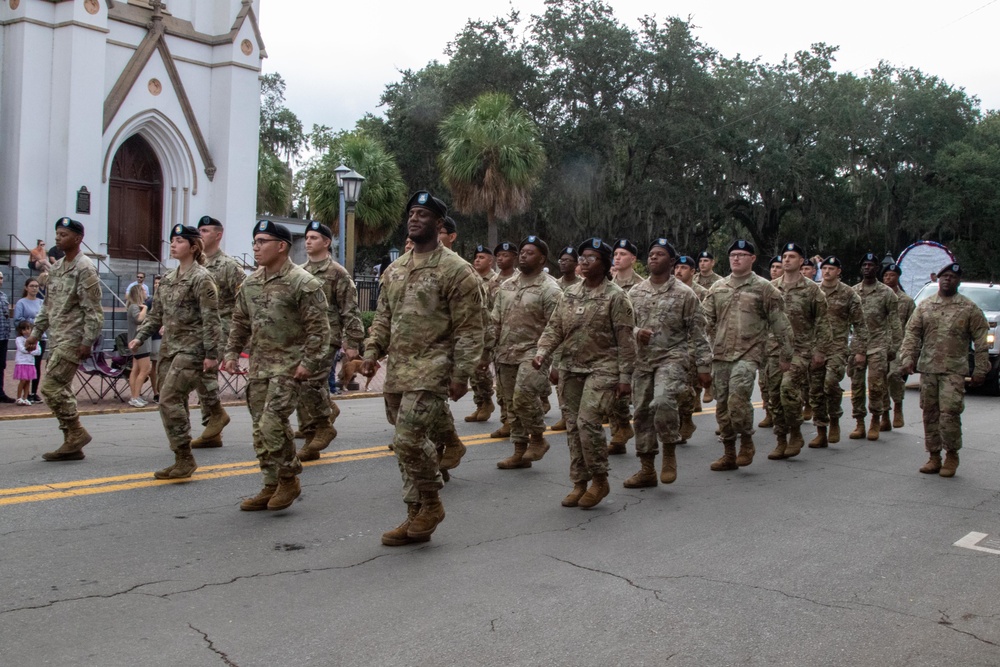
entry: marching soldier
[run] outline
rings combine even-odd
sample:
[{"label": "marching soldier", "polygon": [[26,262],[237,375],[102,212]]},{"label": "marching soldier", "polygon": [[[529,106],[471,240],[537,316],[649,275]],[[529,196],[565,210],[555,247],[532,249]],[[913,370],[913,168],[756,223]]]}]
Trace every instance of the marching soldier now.
[{"label": "marching soldier", "polygon": [[180,265],[167,273],[154,293],[153,306],[128,346],[133,352],[162,327],[163,333],[158,371],[159,412],[170,447],[176,456],[174,464],[154,473],[156,479],[182,479],[191,477],[197,466],[191,447],[191,427],[188,400],[190,393],[203,385],[203,378],[210,373],[216,373],[223,343],[217,289],[211,273],[206,269],[202,237],[197,228],[177,224],[170,232],[170,254]]},{"label": "marching soldier", "polygon": [[[689,390],[678,398],[678,408],[680,420],[679,430],[683,444],[692,437],[697,428],[693,420],[693,414],[701,411],[701,392],[703,388],[697,369],[696,351],[692,346],[690,350],[689,375]],[[693,280],[697,270],[697,263],[691,256],[683,255],[676,260],[674,267],[674,275],[677,280],[693,290],[701,303],[709,291]]]},{"label": "marching soldier", "polygon": [[234,372],[240,353],[249,346],[250,364],[248,373],[247,402],[253,425],[253,446],[262,471],[263,488],[255,497],[244,500],[239,507],[245,511],[278,510],[289,507],[301,493],[298,476],[303,468],[296,454],[289,418],[299,399],[300,384],[324,370],[329,350],[330,329],[328,315],[328,306],[321,281],[290,261],[291,233],[284,226],[262,219],[253,228],[253,253],[259,268],[245,280],[237,296],[225,357],[226,371]]},{"label": "marching soldier", "polygon": [[[959,464],[959,451],[962,446],[961,414],[964,409],[964,380],[968,367],[968,349],[974,345],[974,367],[971,380],[973,386],[982,385],[989,368],[987,336],[989,327],[981,309],[972,301],[958,293],[962,271],[959,263],[952,263],[938,272],[938,292],[921,303],[910,318],[901,352],[901,369],[904,374],[920,372],[920,402],[922,406],[926,448],[930,458],[918,472],[953,477]],[[941,460],[941,448],[945,449],[945,461]]]},{"label": "marching soldier", "polygon": [[[517,264],[518,250],[514,243],[505,241],[498,244],[493,251],[496,261],[498,272],[488,281],[486,304],[488,308],[487,322],[498,290],[503,282],[517,275],[518,271]],[[507,405],[499,398],[501,426],[489,435],[493,438],[508,438],[511,434],[507,411]],[[492,377],[491,379],[491,392],[492,390]],[[492,413],[492,402],[490,404]]]},{"label": "marching soldier", "polygon": [[46,297],[25,344],[25,350],[32,353],[44,333],[49,333],[49,361],[39,389],[46,403],[56,417],[65,439],[57,450],[42,454],[45,461],[70,461],[86,458],[82,450],[93,439],[80,423],[76,399],[71,386],[80,362],[92,354],[92,346],[100,334],[103,323],[100,280],[92,261],[80,251],[85,231],[84,226],[79,222],[64,216],[55,222],[55,246],[66,254],[50,268],[46,285]]},{"label": "marching soldier", "polygon": [[[489,358],[484,358],[483,362],[478,365],[472,381],[472,388],[476,411],[465,418],[465,422],[481,422],[488,421],[495,408],[493,400],[494,388],[494,378],[489,366]],[[488,323],[499,285],[495,280],[499,273],[493,270],[494,252],[484,245],[476,245],[472,266],[483,281],[483,294],[485,311],[487,316],[485,322]],[[498,395],[498,402],[502,400]]]},{"label": "marching soldier", "polygon": [[370,378],[376,372],[376,360],[389,353],[384,392],[387,418],[395,428],[393,446],[404,482],[403,499],[407,506],[407,517],[398,527],[383,534],[382,543],[388,547],[427,541],[446,515],[438,493],[444,484],[436,447],[429,436],[449,421],[445,400],[458,401],[468,390],[468,384],[483,356],[484,331],[481,280],[468,262],[444,247],[438,240],[447,212],[446,204],[426,191],[415,192],[407,204],[407,231],[415,246],[386,269],[375,318],[366,341],[362,373]]},{"label": "marching soldier", "polygon": [[722,276],[714,272],[715,260],[713,254],[707,250],[705,250],[698,254],[698,266],[699,272],[695,279],[698,284],[708,289],[716,282],[722,279]]},{"label": "marching soldier", "polygon": [[[779,347],[773,336],[769,335],[765,350],[765,357],[758,373],[758,383],[766,416],[758,424],[758,428],[771,428],[774,424],[771,406],[771,398],[768,380],[771,367],[777,367],[779,354]],[[771,259],[769,266],[769,275],[772,282],[784,275],[781,255],[777,255]]]},{"label": "marching soldier", "polygon": [[[561,274],[557,284],[563,292],[582,281],[577,271],[578,263],[578,255],[576,249],[571,246],[567,246],[559,253],[558,266]],[[560,419],[550,427],[552,431],[566,431],[565,411],[561,401],[562,391],[559,380],[563,367],[561,363],[561,353],[557,351],[553,358],[550,373],[550,383],[557,385],[557,398],[560,404]]]},{"label": "marching soldier", "polygon": [[[890,425],[888,412],[883,414],[880,426],[882,431],[886,431],[904,426],[903,406],[906,378],[900,371],[901,365],[898,358],[889,363],[888,382],[889,396],[893,404],[894,409],[893,418]],[[893,263],[884,268],[882,272],[882,282],[893,290],[898,299],[898,315],[901,328],[905,331],[908,321],[915,309],[915,302],[900,286],[899,281],[902,271],[898,264]],[[890,405],[887,400],[886,407]]]},{"label": "marching soldier", "polygon": [[680,432],[679,399],[689,393],[693,350],[695,371],[702,386],[710,385],[711,349],[705,331],[705,321],[700,301],[693,291],[673,276],[673,265],[677,258],[676,250],[664,237],[652,242],[647,255],[647,266],[650,276],[629,291],[636,318],[637,362],[632,383],[635,406],[636,450],[641,462],[641,470],[624,481],[625,488],[639,488],[656,486],[655,457],[658,452],[657,437],[663,446],[662,468],[659,481],[665,484],[675,482],[677,475],[676,446],[686,440]]},{"label": "marching soldier", "polygon": [[[622,455],[626,453],[627,442],[635,435],[631,422],[630,401],[628,397],[619,397],[613,404],[609,416],[611,434],[608,455]],[[614,243],[613,262],[614,267],[613,282],[621,288],[628,294],[631,289],[643,279],[633,269],[637,258],[637,246],[627,239],[620,239]]]},{"label": "marching soldier", "polygon": [[613,281],[627,293],[636,285],[644,279],[634,271],[638,250],[636,245],[627,239],[620,239],[615,242],[613,257],[615,271]]}]

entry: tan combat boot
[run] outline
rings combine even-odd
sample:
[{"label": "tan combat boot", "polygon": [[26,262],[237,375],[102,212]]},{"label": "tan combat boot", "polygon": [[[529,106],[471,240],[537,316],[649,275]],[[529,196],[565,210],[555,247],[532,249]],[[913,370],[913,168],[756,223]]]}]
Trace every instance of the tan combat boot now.
[{"label": "tan combat boot", "polygon": [[487,399],[487,401],[481,404],[477,404],[477,410],[470,415],[465,417],[465,422],[483,422],[488,421],[490,416],[495,411],[495,406],[492,399]]},{"label": "tan combat boot", "polygon": [[881,415],[873,414],[867,431],[867,439],[870,441],[877,441],[879,438],[881,418]]},{"label": "tan combat boot", "polygon": [[767,458],[771,460],[780,460],[785,458],[785,452],[788,446],[787,437],[784,433],[776,436],[776,446],[774,450],[768,454]]},{"label": "tan combat boot", "polygon": [[655,487],[658,483],[655,468],[655,454],[651,453],[638,454],[640,460],[641,470],[626,479],[622,485],[626,488],[640,488]]},{"label": "tan combat boot", "polygon": [[901,403],[896,403],[894,407],[894,414],[892,424],[892,428],[901,428],[905,426],[902,407]]},{"label": "tan combat boot", "polygon": [[770,411],[766,409],[764,419],[759,422],[758,425],[759,428],[769,428],[773,427],[773,417]]},{"label": "tan combat boot", "polygon": [[595,474],[592,479],[590,486],[582,497],[578,500],[578,507],[585,509],[591,508],[595,506],[609,494],[610,490],[606,474],[599,475]]},{"label": "tan combat boot", "polygon": [[949,478],[954,476],[959,465],[959,456],[958,451],[952,450],[946,450],[944,461],[939,471],[939,476]]},{"label": "tan combat boot", "polygon": [[550,448],[550,446],[542,434],[530,434],[527,450],[523,457],[524,461],[532,462],[541,460]]},{"label": "tan combat boot", "polygon": [[670,484],[677,480],[676,444],[665,444],[662,463],[661,467],[660,482],[664,484]]},{"label": "tan combat boot", "polygon": [[316,430],[306,429],[307,430],[296,429],[293,435],[293,439],[305,439],[307,442],[311,440]]},{"label": "tan combat boot", "polygon": [[497,467],[504,470],[530,468],[532,465],[532,461],[523,459],[528,447],[528,443],[518,442],[514,442],[514,453],[509,457],[497,462]]},{"label": "tan combat boot", "polygon": [[755,454],[755,448],[751,434],[741,434],[740,439],[740,449],[736,459],[736,463],[737,467],[743,467],[751,465]]},{"label": "tan combat boot", "polygon": [[420,492],[420,507],[416,515],[410,520],[410,524],[407,529],[407,537],[417,541],[427,541],[438,525],[445,517],[445,511],[437,490]]},{"label": "tan combat boot", "polygon": [[491,438],[506,438],[510,437],[511,432],[509,424],[505,421],[497,430],[493,431],[490,435]]},{"label": "tan combat boot", "polygon": [[679,432],[682,439],[685,442],[692,437],[697,428],[693,421],[691,413],[682,413],[679,426]]},{"label": "tan combat boot", "polygon": [[882,432],[887,432],[892,431],[893,427],[888,411],[881,414],[879,429]]},{"label": "tan combat boot", "polygon": [[331,415],[330,419],[331,423],[334,423],[341,413],[341,411],[339,407],[331,395],[329,402],[330,407],[331,411]]},{"label": "tan combat boot", "polygon": [[919,472],[925,474],[938,474],[942,467],[941,453],[938,451],[936,452],[930,452],[928,461],[919,470]]},{"label": "tan combat boot", "polygon": [[738,469],[736,462],[736,453],[735,440],[724,441],[724,455],[710,465],[711,471],[729,471]]},{"label": "tan combat boot", "polygon": [[577,507],[580,500],[587,491],[587,482],[585,481],[574,482],[574,486],[570,493],[561,501],[562,506],[567,507]]},{"label": "tan combat boot", "polygon": [[425,542],[429,540],[429,536],[422,538],[412,538],[408,536],[407,532],[411,522],[418,512],[420,507],[420,503],[407,503],[407,518],[399,526],[392,530],[383,533],[381,540],[383,545],[388,546],[402,546],[413,543]]},{"label": "tan combat boot", "polygon": [[797,425],[791,427],[788,439],[788,444],[784,453],[784,458],[792,458],[798,455],[805,443],[801,430],[801,426]]},{"label": "tan combat boot", "polygon": [[42,458],[46,461],[66,461],[81,460],[85,458],[82,448],[92,441],[90,434],[81,426],[78,417],[67,421],[61,428],[64,432],[64,441],[60,448],[51,452],[43,453]]},{"label": "tan combat boot", "polygon": [[704,389],[702,398],[702,402],[707,404],[714,400],[714,396],[713,392],[711,388]]},{"label": "tan combat boot", "polygon": [[834,444],[839,443],[841,438],[841,432],[839,420],[835,418],[832,418],[828,430],[828,444]]},{"label": "tan combat boot", "polygon": [[301,488],[298,476],[280,477],[276,490],[267,503],[267,510],[275,511],[284,509],[290,506],[301,493]]},{"label": "tan combat boot", "polygon": [[297,455],[300,460],[304,462],[316,460],[320,459],[320,451],[328,447],[331,442],[337,437],[337,430],[331,424],[327,424],[316,430],[312,438],[302,448]]},{"label": "tan combat boot", "polygon": [[865,438],[866,434],[865,422],[863,418],[858,418],[856,421],[856,427],[849,435],[849,439],[855,440]]},{"label": "tan combat boot", "polygon": [[814,415],[812,407],[809,403],[806,403],[803,410],[802,415],[803,422],[807,422],[812,420]]},{"label": "tan combat boot", "polygon": [[175,453],[175,463],[168,467],[154,472],[154,477],[161,480],[190,478],[194,472],[198,467],[193,456],[189,453]]},{"label": "tan combat boot", "polygon": [[608,449],[608,455],[622,455],[626,454],[626,444],[635,434],[631,424],[627,420],[619,425],[612,427],[612,434]]},{"label": "tan combat boot", "polygon": [[221,435],[225,426],[229,424],[231,420],[228,414],[220,404],[210,415],[209,419],[201,435],[190,443],[192,448],[207,448],[222,447],[222,442]]},{"label": "tan combat boot", "polygon": [[271,485],[265,485],[259,493],[255,497],[246,499],[241,503],[240,508],[243,511],[259,511],[266,510],[269,501],[273,496],[278,488],[276,483]]},{"label": "tan combat boot", "polygon": [[817,426],[817,434],[808,444],[809,448],[826,448],[828,445],[827,426]]},{"label": "tan combat boot", "polygon": [[456,432],[453,429],[444,450],[443,456],[441,456],[439,467],[444,470],[450,470],[458,467],[467,450],[466,446]]},{"label": "tan combat boot", "polygon": [[566,422],[564,418],[560,418],[558,422],[550,427],[549,426],[550,430],[555,431],[566,431]]}]

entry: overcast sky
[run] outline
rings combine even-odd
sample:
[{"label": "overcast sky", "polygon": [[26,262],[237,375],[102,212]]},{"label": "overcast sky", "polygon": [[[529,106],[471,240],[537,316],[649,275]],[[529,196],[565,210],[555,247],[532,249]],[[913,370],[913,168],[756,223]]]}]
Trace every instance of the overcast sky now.
[{"label": "overcast sky", "polygon": [[[644,15],[692,17],[700,41],[728,56],[759,57],[773,63],[818,41],[840,46],[836,68],[862,74],[883,59],[897,66],[911,66],[937,76],[979,98],[983,109],[1000,109],[1000,70],[996,53],[997,29],[1000,25],[1000,0],[967,0],[933,1],[845,0],[821,3],[779,0],[724,1],[688,0],[609,0],[618,19],[635,28],[637,18]],[[386,85],[399,79],[399,69],[420,69],[433,59],[444,60],[443,49],[469,20],[507,14],[512,6],[526,18],[543,10],[543,0],[453,0],[338,2],[327,0],[261,0],[260,24],[268,55],[264,62],[264,73],[279,72],[287,82],[286,103],[309,130],[314,123],[349,130],[366,112],[381,113],[377,103]]]}]

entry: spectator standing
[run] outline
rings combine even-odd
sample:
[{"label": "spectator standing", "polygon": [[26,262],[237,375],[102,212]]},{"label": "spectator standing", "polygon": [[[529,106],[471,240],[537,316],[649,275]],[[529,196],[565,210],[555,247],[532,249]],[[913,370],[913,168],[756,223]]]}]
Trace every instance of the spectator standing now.
[{"label": "spectator standing", "polygon": [[49,248],[47,253],[48,257],[48,261],[51,266],[57,261],[65,256],[65,252],[60,249],[56,243],[53,246]]},{"label": "spectator standing", "polygon": [[35,271],[41,271],[44,266],[44,261],[47,256],[44,240],[38,238],[36,247],[29,252],[29,268]]},{"label": "spectator standing", "polygon": [[30,381],[36,377],[36,371],[33,357],[40,356],[41,350],[38,346],[30,353],[25,346],[26,338],[30,333],[32,325],[26,321],[22,321],[17,328],[15,367],[13,378],[18,381],[16,404],[29,407],[31,403],[27,398]]},{"label": "spectator standing", "polygon": [[131,292],[132,287],[139,285],[143,292],[143,301],[151,296],[150,295],[148,288],[144,283],[146,275],[142,271],[136,274],[136,280],[130,283],[126,288],[125,292],[126,296]]},{"label": "spectator standing", "polygon": [[[162,340],[161,329],[156,329],[149,339],[150,347],[150,368],[149,375],[151,386],[154,392],[153,401],[158,403],[159,399],[159,386],[157,380],[157,371],[159,359],[159,354]],[[148,315],[152,310],[153,299],[162,279],[161,275],[158,274],[154,276],[152,294],[146,299],[145,303]]]},{"label": "spectator standing", "polygon": [[[14,326],[18,327],[22,321],[26,321],[33,325],[45,301],[39,296],[40,283],[36,278],[29,278],[25,283],[22,298],[16,302],[14,312]],[[44,335],[38,343],[42,353],[34,357],[34,363],[36,370],[36,376],[31,383],[31,391],[26,399],[33,403],[40,403],[41,399],[37,392],[41,374],[42,359],[45,353],[47,340]]]},{"label": "spectator standing", "polygon": [[6,295],[2,291],[4,279],[3,274],[0,274],[0,347],[0,380],[0,403],[14,403],[15,401],[4,392],[3,383],[5,376],[7,360],[7,349],[11,331],[11,310],[9,302]]},{"label": "spectator standing", "polygon": [[[151,347],[150,341],[146,340],[137,349],[133,351],[132,366],[129,378],[130,398],[128,405],[135,407],[144,407],[147,403],[141,396],[142,388],[146,380],[150,375],[151,363],[150,359]],[[130,341],[137,337],[138,328],[146,318],[148,311],[145,301],[145,293],[140,283],[134,283],[128,291],[126,299],[128,337]]]}]

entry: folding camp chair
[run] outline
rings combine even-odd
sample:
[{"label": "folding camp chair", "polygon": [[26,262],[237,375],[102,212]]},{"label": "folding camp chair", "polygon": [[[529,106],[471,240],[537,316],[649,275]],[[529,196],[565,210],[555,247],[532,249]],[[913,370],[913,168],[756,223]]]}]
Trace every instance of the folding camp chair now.
[{"label": "folding camp chair", "polygon": [[220,367],[219,375],[220,385],[220,394],[230,392],[237,398],[245,398],[249,360],[247,353],[241,353],[238,361],[236,370],[232,373],[228,373]]},{"label": "folding camp chair", "polygon": [[128,378],[130,370],[130,359],[118,359],[119,364],[114,362],[102,351],[103,340],[99,337],[92,347],[91,356],[81,362],[77,371],[77,376],[79,383],[78,396],[82,391],[94,404],[105,398],[110,394],[114,394],[120,401],[125,402],[128,391]]}]

